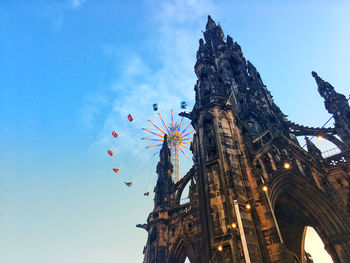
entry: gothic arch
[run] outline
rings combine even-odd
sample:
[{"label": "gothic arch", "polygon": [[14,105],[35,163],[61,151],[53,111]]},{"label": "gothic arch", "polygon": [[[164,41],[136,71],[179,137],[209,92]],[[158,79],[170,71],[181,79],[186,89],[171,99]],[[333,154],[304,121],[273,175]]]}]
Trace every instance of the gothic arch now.
[{"label": "gothic arch", "polygon": [[195,263],[196,255],[193,246],[187,237],[183,234],[179,236],[172,249],[169,256],[169,263],[184,263],[184,262],[188,256],[191,263]]},{"label": "gothic arch", "polygon": [[303,257],[303,244],[305,236],[304,233],[306,226],[312,226],[320,236],[324,244],[326,249],[331,256],[334,262],[346,262],[339,259],[350,259],[350,243],[349,239],[350,231],[348,227],[347,219],[343,212],[342,212],[328,201],[329,197],[312,185],[302,177],[298,175],[291,175],[281,174],[272,179],[269,183],[270,194],[272,203],[283,238],[288,249],[295,253],[301,260]]}]

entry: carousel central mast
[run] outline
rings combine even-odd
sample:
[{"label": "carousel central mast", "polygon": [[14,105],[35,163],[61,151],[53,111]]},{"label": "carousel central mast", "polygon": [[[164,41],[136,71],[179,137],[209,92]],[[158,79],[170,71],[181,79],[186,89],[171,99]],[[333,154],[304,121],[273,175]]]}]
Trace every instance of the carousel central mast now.
[{"label": "carousel central mast", "polygon": [[173,173],[172,179],[174,183],[177,183],[179,180],[179,153],[180,149],[179,148],[180,144],[182,144],[182,138],[177,131],[178,130],[178,126],[176,123],[173,129],[172,127],[172,131],[167,140],[170,148],[171,158],[171,162],[174,168]]}]

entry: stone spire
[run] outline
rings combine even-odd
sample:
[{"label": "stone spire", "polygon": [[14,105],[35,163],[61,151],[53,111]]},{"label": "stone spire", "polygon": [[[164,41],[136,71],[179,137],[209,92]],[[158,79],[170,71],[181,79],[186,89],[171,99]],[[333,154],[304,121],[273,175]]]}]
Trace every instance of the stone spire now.
[{"label": "stone spire", "polygon": [[342,94],[337,93],[332,85],[320,78],[317,73],[313,71],[312,75],[315,79],[318,87],[318,91],[325,101],[325,106],[329,113],[333,114],[337,114],[339,106],[343,107],[339,105],[342,104],[344,105],[347,104],[347,100],[345,96]]},{"label": "stone spire", "polygon": [[312,71],[312,75],[315,79],[318,87],[318,91],[323,98],[325,99],[325,103],[329,100],[331,100],[333,96],[338,96],[341,95],[337,93],[334,89],[334,87],[327,82],[320,78],[316,72]]},{"label": "stone spire", "polygon": [[160,162],[170,162],[170,151],[168,145],[167,138],[167,134],[165,134],[164,137],[164,139],[162,147],[160,151],[160,155],[159,153],[160,158]]},{"label": "stone spire", "polygon": [[215,21],[212,19],[210,15],[208,17],[208,21],[206,26],[206,30],[204,33],[204,37],[207,43],[211,41],[215,43],[222,41],[223,41],[224,37],[224,34],[222,29],[220,25],[216,25]]},{"label": "stone spire", "polygon": [[209,106],[213,104],[233,106],[239,118],[245,121],[249,131],[254,139],[264,131],[270,128],[271,134],[282,132],[288,137],[290,133],[283,125],[285,117],[281,111],[274,103],[271,95],[264,84],[259,73],[251,62],[247,62],[243,55],[241,47],[229,35],[224,42],[224,35],[220,25],[216,23],[209,15],[204,36],[205,41],[200,39],[195,70],[198,80],[195,87],[196,95],[196,103],[195,108],[201,108]]},{"label": "stone spire", "polygon": [[329,113],[333,115],[335,122],[335,127],[339,136],[344,143],[350,148],[350,109],[347,98],[342,94],[337,93],[332,85],[320,78],[317,73],[313,71],[312,75],[315,79],[318,86],[318,90],[320,94],[324,99],[325,107]]},{"label": "stone spire", "polygon": [[167,136],[165,133],[164,137],[164,141],[162,147],[160,151],[160,160],[157,165],[156,171],[158,175],[158,178],[156,186],[154,190],[155,194],[155,209],[161,207],[165,207],[169,203],[170,199],[171,192],[173,187],[172,177],[173,167],[170,158],[170,151],[167,140]]},{"label": "stone spire", "polygon": [[206,25],[206,30],[209,30],[215,27],[216,27],[216,23],[215,22],[211,17],[212,16],[208,15],[208,21]]}]

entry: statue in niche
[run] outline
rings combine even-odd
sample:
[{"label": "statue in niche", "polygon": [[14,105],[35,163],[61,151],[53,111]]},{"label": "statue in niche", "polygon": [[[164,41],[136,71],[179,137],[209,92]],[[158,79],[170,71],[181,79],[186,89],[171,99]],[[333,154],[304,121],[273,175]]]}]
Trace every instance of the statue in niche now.
[{"label": "statue in niche", "polygon": [[213,83],[212,82],[214,81],[214,77],[215,73],[213,67],[209,65],[204,65],[200,70],[199,75],[201,82],[201,88],[203,92],[203,96],[206,96],[213,92],[211,87]]},{"label": "statue in niche", "polygon": [[214,134],[214,130],[212,121],[206,121],[204,125],[205,143],[206,154],[207,160],[210,160],[217,156],[216,139]]},{"label": "statue in niche", "polygon": [[203,96],[208,96],[210,93],[210,86],[208,82],[209,81],[204,81],[206,82],[201,82],[201,88],[203,92]]},{"label": "statue in niche", "polygon": [[232,73],[230,65],[228,61],[227,60],[223,60],[221,63],[221,69],[222,79],[225,81],[230,81],[232,77]]}]

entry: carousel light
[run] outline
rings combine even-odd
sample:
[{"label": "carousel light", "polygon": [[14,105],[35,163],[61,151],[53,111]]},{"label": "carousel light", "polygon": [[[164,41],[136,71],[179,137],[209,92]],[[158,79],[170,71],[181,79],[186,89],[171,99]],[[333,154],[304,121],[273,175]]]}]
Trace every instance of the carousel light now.
[{"label": "carousel light", "polygon": [[323,137],[320,135],[316,137],[319,142],[323,140]]},{"label": "carousel light", "polygon": [[262,189],[263,189],[264,192],[267,192],[268,190],[268,188],[265,184]]},{"label": "carousel light", "polygon": [[222,252],[223,248],[220,244],[217,249],[218,249],[219,252]]},{"label": "carousel light", "polygon": [[284,163],[284,167],[285,169],[289,169],[290,168],[290,164],[288,163]]},{"label": "carousel light", "polygon": [[250,203],[246,204],[246,209],[249,210],[251,209],[251,205],[249,204]]},{"label": "carousel light", "polygon": [[237,228],[237,227],[236,223],[232,223],[231,226],[233,229]]}]

